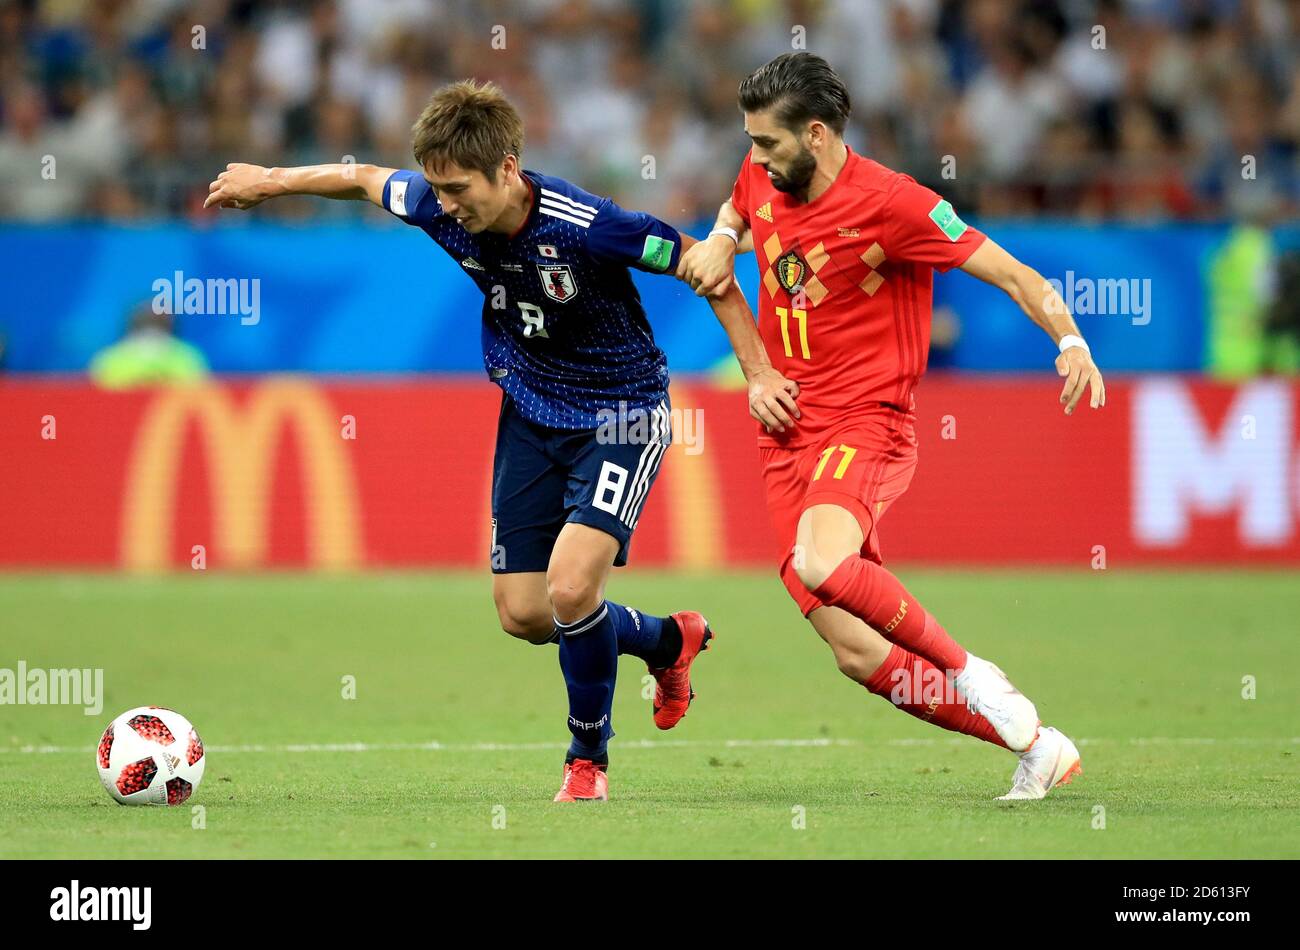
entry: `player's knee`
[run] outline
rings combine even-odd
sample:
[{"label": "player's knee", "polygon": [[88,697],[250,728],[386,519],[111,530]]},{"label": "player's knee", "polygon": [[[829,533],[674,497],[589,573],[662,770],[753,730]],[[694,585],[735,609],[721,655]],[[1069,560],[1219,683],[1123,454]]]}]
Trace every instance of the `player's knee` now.
[{"label": "player's knee", "polygon": [[838,562],[833,563],[819,553],[814,545],[796,545],[791,562],[794,570],[800,581],[809,592],[814,592],[823,585],[833,572]]},{"label": "player's knee", "polygon": [[835,650],[834,653],[837,666],[841,673],[853,681],[862,683],[869,679],[879,665],[870,658],[862,654],[846,650]]},{"label": "player's knee", "polygon": [[502,613],[498,615],[503,631],[513,637],[535,643],[543,643],[553,636],[555,630],[553,619],[548,615],[518,615]]},{"label": "player's knee", "polygon": [[820,564],[805,564],[795,568],[796,574],[803,585],[809,592],[815,592],[832,573]]},{"label": "player's knee", "polygon": [[561,571],[548,573],[548,591],[554,616],[567,623],[579,619],[594,610],[600,599],[599,585],[595,579],[582,575]]},{"label": "player's knee", "polygon": [[501,615],[500,619],[503,631],[513,637],[533,643],[545,643],[554,636],[555,630],[553,619],[549,616],[518,617],[511,615]]},{"label": "player's knee", "polygon": [[548,605],[523,604],[513,601],[502,595],[498,595],[495,600],[499,621],[504,632],[513,637],[533,642],[543,642],[554,633],[554,623]]}]

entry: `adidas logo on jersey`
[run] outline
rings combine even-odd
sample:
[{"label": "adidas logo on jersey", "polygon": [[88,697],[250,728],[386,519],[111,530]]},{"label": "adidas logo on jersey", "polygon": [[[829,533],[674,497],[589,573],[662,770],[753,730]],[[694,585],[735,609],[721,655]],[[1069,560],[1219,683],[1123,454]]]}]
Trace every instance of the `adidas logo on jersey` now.
[{"label": "adidas logo on jersey", "polygon": [[463,260],[461,263],[464,268],[485,271],[484,267],[471,257],[470,257]]},{"label": "adidas logo on jersey", "polygon": [[767,202],[755,211],[756,215],[769,223],[773,223],[771,202]]}]

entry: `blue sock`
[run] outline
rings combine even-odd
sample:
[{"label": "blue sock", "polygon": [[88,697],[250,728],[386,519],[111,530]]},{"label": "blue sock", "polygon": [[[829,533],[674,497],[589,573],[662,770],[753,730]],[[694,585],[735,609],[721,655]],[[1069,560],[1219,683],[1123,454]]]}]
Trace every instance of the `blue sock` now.
[{"label": "blue sock", "polygon": [[556,630],[561,636],[559,646],[559,662],[567,685],[569,700],[569,729],[573,737],[569,751],[570,756],[603,763],[607,761],[607,741],[614,735],[611,724],[612,703],[618,660],[618,642],[609,607],[603,602],[592,614],[568,624],[556,622]]},{"label": "blue sock", "polygon": [[658,645],[661,637],[663,620],[606,600],[617,637],[619,655],[630,654],[644,659],[653,652]]},{"label": "blue sock", "polygon": [[676,623],[671,617],[663,618],[652,616],[606,600],[616,630],[619,654],[630,654],[643,659],[653,669],[667,667],[677,660],[682,645],[681,635]]},{"label": "blue sock", "polygon": [[[671,618],[655,617],[610,601],[604,601],[609,608],[617,639],[619,655],[627,654],[636,656],[644,660],[653,668],[669,667],[676,659],[681,650],[681,637],[675,621]],[[558,627],[551,638],[535,645],[546,645],[560,642],[561,634]]]}]

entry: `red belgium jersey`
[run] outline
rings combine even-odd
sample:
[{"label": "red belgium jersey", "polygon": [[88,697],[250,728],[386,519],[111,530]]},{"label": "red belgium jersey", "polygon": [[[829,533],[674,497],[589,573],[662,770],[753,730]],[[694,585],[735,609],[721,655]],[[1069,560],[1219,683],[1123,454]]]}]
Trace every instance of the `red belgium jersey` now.
[{"label": "red belgium jersey", "polygon": [[948,202],[911,178],[848,150],[847,161],[830,187],[806,205],[773,187],[762,167],[745,158],[730,200],[753,234],[759,273],[759,331],[774,367],[801,386],[798,401],[802,416],[792,431],[767,434],[760,425],[759,443],[792,447],[814,443],[822,432],[851,419],[856,412],[883,405],[911,415],[914,408],[913,389],[925,370],[929,348],[933,269],[946,270],[963,264],[986,236],[963,223]]}]

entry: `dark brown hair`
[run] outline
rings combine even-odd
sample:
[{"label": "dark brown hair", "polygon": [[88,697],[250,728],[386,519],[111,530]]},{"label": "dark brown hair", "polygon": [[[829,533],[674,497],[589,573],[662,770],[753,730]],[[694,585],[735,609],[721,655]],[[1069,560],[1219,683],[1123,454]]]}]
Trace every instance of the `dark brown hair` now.
[{"label": "dark brown hair", "polygon": [[806,52],[782,54],[755,71],[741,82],[738,92],[739,107],[746,112],[756,112],[772,108],[777,123],[792,131],[799,131],[799,127],[814,119],[820,120],[838,134],[842,134],[851,111],[851,103],[846,85],[822,57]]},{"label": "dark brown hair", "polygon": [[422,169],[431,165],[438,167],[449,161],[466,169],[478,169],[491,181],[496,181],[496,172],[507,153],[521,158],[524,141],[523,123],[518,113],[498,87],[491,82],[480,84],[472,80],[464,80],[441,87],[436,91],[412,128],[414,157]]}]

